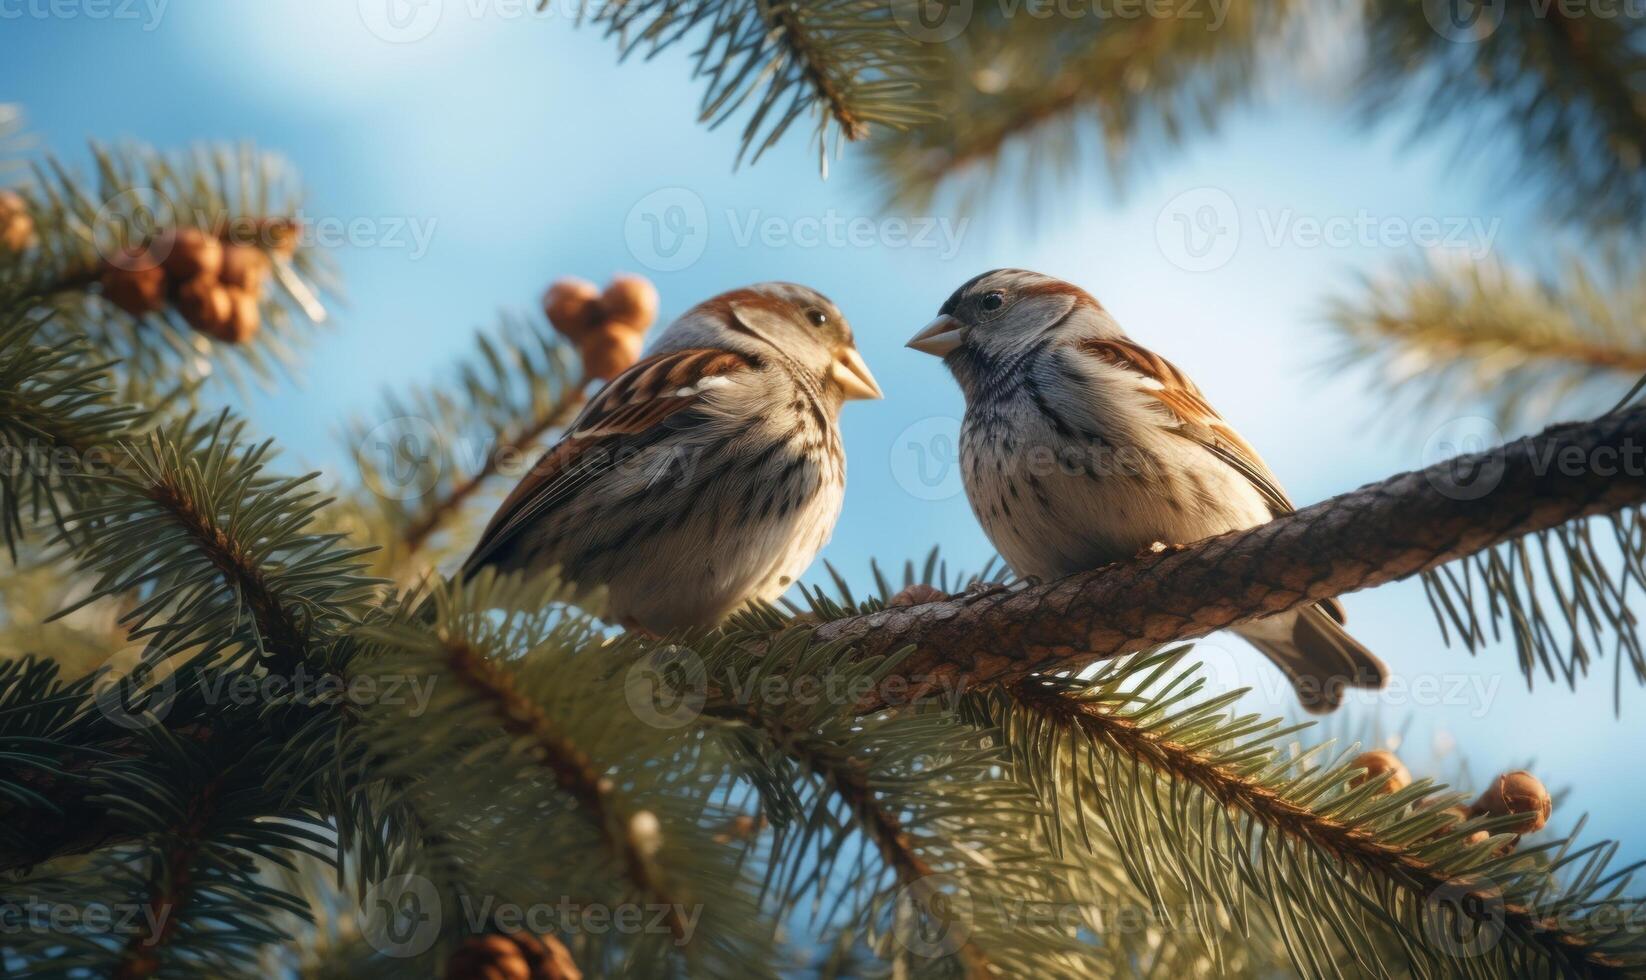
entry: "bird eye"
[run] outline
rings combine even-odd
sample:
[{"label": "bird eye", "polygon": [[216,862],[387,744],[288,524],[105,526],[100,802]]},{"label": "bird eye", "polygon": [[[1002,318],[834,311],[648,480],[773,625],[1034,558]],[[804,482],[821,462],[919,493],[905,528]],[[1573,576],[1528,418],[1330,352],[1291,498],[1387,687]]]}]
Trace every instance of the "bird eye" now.
[{"label": "bird eye", "polygon": [[1004,303],[1004,292],[997,290],[985,294],[980,303],[982,310],[991,312],[1000,309]]},{"label": "bird eye", "polygon": [[828,317],[826,313],[819,309],[815,308],[811,308],[806,311],[806,318],[815,326],[822,327],[828,322]]}]

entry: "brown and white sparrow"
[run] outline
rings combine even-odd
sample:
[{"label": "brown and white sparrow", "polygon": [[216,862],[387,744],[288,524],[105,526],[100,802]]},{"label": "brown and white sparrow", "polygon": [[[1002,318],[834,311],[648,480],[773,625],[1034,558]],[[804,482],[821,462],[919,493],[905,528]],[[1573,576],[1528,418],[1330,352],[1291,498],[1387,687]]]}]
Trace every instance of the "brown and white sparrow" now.
[{"label": "brown and white sparrow", "polygon": [[[942,305],[938,317],[907,345],[942,358],[965,393],[967,405],[959,452],[965,487],[975,513],[1001,555],[1019,575],[1048,580],[1134,556],[1156,543],[1183,544],[1268,521],[1295,509],[1276,479],[1249,444],[1212,409],[1189,378],[1160,356],[1129,339],[1106,309],[1079,287],[1037,273],[1010,269],[990,271],[965,283]],[[1385,665],[1344,631],[1342,606],[1330,601],[1248,623],[1235,629],[1283,670],[1308,709],[1327,712],[1341,702],[1343,685],[1381,687]]]},{"label": "brown and white sparrow", "polygon": [[836,423],[845,400],[881,397],[880,390],[854,345],[849,325],[834,304],[810,288],[787,283],[763,283],[717,296],[689,310],[662,334],[654,351],[604,387],[501,505],[463,568],[465,576],[489,565],[501,571],[557,569],[582,590],[605,586],[608,618],[654,632],[715,624],[749,599],[776,599],[811,562],[832,532],[844,497],[845,459]]}]

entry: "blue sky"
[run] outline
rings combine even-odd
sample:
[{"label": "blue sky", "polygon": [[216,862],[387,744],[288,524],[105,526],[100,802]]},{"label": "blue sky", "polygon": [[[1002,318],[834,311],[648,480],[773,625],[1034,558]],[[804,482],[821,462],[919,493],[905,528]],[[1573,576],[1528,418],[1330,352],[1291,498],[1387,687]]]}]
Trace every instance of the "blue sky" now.
[{"label": "blue sky", "polygon": [[[1319,366],[1330,349],[1321,311],[1327,297],[1416,253],[1393,232],[1363,240],[1353,227],[1373,220],[1420,235],[1431,220],[1450,241],[1537,262],[1548,243],[1521,202],[1500,195],[1490,160],[1461,164],[1448,143],[1409,145],[1397,129],[1363,130],[1319,79],[1278,81],[1274,103],[1231,114],[1217,133],[1137,168],[1118,198],[1093,161],[1050,210],[1001,200],[929,248],[900,240],[888,216],[919,223],[947,215],[881,215],[872,177],[852,150],[820,181],[813,148],[798,130],[757,165],[733,172],[738,126],[711,132],[695,123],[699,85],[689,80],[685,49],[619,66],[614,43],[573,24],[563,1],[537,16],[499,0],[445,0],[439,24],[416,43],[389,43],[370,30],[378,0],[290,0],[245,4],[150,0],[126,17],[91,18],[89,5],[68,3],[66,17],[33,15],[42,5],[8,4],[0,30],[0,100],[24,103],[32,132],[71,162],[84,162],[84,140],[126,137],[172,148],[203,139],[250,139],[289,158],[303,176],[311,216],[402,225],[405,245],[339,249],[349,302],[309,349],[300,382],[251,398],[244,406],[256,425],[286,446],[289,465],[335,468],[344,456],[335,436],[346,416],[373,411],[386,388],[435,378],[503,308],[530,309],[551,278],[647,272],[662,292],[665,319],[715,292],[757,280],[794,279],[823,290],[845,311],[888,398],[846,406],[843,422],[851,469],[844,515],[825,556],[853,576],[873,555],[895,566],[940,542],[953,563],[974,568],[992,553],[944,463],[962,399],[938,363],[901,346],[958,283],[987,268],[1022,265],[1086,286],[1142,341],[1175,360],[1258,448],[1301,504],[1419,465],[1444,416],[1417,425],[1391,424],[1361,378],[1331,376]],[[1431,688],[1350,705],[1339,725],[1378,724],[1406,734],[1402,752],[1415,763],[1451,743],[1478,777],[1529,762],[1553,786],[1573,790],[1555,817],[1565,825],[1588,810],[1594,834],[1628,836],[1646,799],[1625,752],[1646,734],[1641,697],[1626,690],[1621,720],[1612,716],[1610,662],[1573,693],[1544,683],[1528,695],[1507,646],[1470,656],[1443,647],[1416,582],[1347,598],[1352,630],[1403,675]],[[702,207],[701,255],[684,268],[657,272],[645,215],[665,219],[668,204]],[[1236,639],[1216,641],[1220,678],[1277,690],[1277,674]],[[808,228],[856,219],[875,243],[805,243]],[[1314,225],[1348,238],[1315,242]],[[426,249],[409,242],[411,226],[428,235]],[[1624,856],[1646,854],[1638,834]],[[773,218],[779,237],[758,233]]]}]

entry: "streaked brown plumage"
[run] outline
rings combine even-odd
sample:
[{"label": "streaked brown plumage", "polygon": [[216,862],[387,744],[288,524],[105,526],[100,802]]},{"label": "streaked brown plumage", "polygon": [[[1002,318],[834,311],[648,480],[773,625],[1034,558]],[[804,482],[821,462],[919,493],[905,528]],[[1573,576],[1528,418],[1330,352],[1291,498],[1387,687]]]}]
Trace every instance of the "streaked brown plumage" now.
[{"label": "streaked brown plumage", "polygon": [[[1048,580],[1133,556],[1156,543],[1182,544],[1262,523],[1295,508],[1257,452],[1212,408],[1192,381],[1169,361],[1128,338],[1098,301],[1071,284],[1023,270],[997,270],[968,281],[945,302],[936,321],[910,341],[910,346],[942,357],[967,396],[960,457],[968,498],[991,540],[1017,573]],[[1235,630],[1283,669],[1308,709],[1325,712],[1340,703],[1344,685],[1380,687],[1387,676],[1383,664],[1342,629],[1342,605],[1333,600],[1244,624]]]},{"label": "streaked brown plumage", "polygon": [[488,565],[504,570],[557,568],[581,589],[606,588],[606,612],[612,619],[656,632],[715,623],[750,598],[774,599],[809,565],[832,531],[843,495],[845,464],[835,419],[843,401],[880,394],[855,350],[847,324],[832,303],[807,287],[769,282],[723,294],[689,310],[662,335],[655,353],[630,368],[595,396],[558,444],[551,448],[501,505],[463,568],[466,575]]}]

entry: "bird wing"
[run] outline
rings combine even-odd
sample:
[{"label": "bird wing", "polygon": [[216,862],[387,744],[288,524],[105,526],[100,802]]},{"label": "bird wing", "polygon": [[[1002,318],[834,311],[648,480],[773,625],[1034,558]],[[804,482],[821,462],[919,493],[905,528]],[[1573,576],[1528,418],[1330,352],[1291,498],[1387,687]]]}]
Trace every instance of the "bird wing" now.
[{"label": "bird wing", "polygon": [[1273,517],[1292,512],[1296,507],[1280,486],[1278,480],[1250,445],[1213,409],[1190,379],[1167,360],[1128,340],[1091,340],[1082,345],[1083,351],[1137,376],[1143,392],[1159,401],[1175,422],[1171,431],[1198,444],[1245,477],[1263,498]]},{"label": "bird wing", "polygon": [[691,348],[659,354],[639,361],[596,394],[557,444],[545,453],[501,504],[462,568],[467,576],[489,561],[521,531],[617,462],[617,447],[636,448],[690,423],[708,391],[734,382],[734,375],[757,367],[749,357],[734,352],[708,348]]},{"label": "bird wing", "polygon": [[[1233,429],[1209,404],[1199,390],[1183,372],[1164,358],[1128,340],[1100,340],[1089,340],[1081,346],[1082,351],[1136,375],[1142,391],[1158,400],[1175,422],[1172,432],[1199,445],[1243,476],[1260,493],[1273,518],[1290,513],[1297,509],[1272,472],[1250,444]],[[1318,603],[1338,622],[1345,620],[1342,606],[1334,598]]]}]

